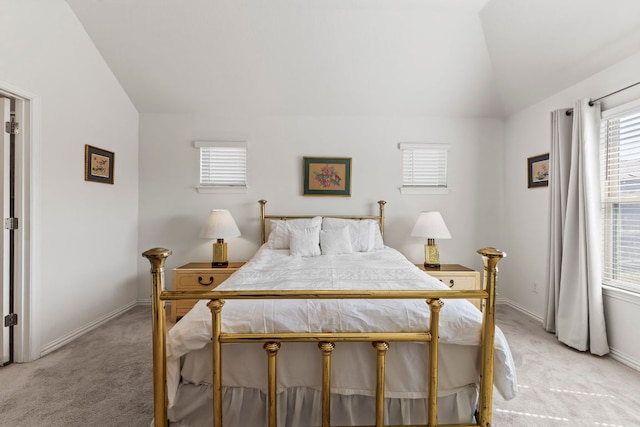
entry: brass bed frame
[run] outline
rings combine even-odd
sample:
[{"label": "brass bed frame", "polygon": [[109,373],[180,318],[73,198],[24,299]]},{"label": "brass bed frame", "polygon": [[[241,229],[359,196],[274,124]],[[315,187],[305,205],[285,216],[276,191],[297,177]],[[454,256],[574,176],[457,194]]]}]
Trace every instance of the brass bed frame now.
[{"label": "brass bed frame", "polygon": [[[497,264],[505,255],[502,251],[492,248],[483,248],[476,251],[482,256],[484,265],[484,289],[476,291],[463,290],[399,291],[386,290],[366,291],[304,291],[300,290],[276,291],[169,291],[165,290],[164,263],[172,251],[161,248],[153,248],[141,254],[151,263],[152,301],[154,420],[156,427],[168,426],[167,410],[168,404],[166,380],[166,324],[165,301],[185,299],[206,299],[212,315],[212,349],[213,427],[222,427],[222,343],[262,343],[267,355],[268,385],[268,427],[277,427],[276,359],[281,342],[317,342],[322,355],[322,427],[330,427],[331,355],[336,342],[371,342],[377,353],[375,427],[384,427],[385,355],[390,342],[412,341],[417,342],[429,342],[429,355],[428,424],[413,427],[427,427],[446,426],[437,422],[439,311],[444,303],[441,299],[469,299],[478,298],[483,300],[483,320],[481,332],[481,357],[479,399],[475,423],[445,425],[451,427],[491,426],[492,418],[495,328],[495,307]],[[224,333],[221,329],[221,315],[225,300],[236,299],[424,299],[430,310],[430,326],[428,331],[417,333],[397,332],[365,333]],[[283,220],[314,217],[310,216],[278,216],[265,214],[266,200],[260,200],[260,210],[262,243],[266,242],[266,221],[270,219]],[[333,218],[378,220],[383,234],[385,201],[378,201],[379,215],[350,216],[324,215]]]}]

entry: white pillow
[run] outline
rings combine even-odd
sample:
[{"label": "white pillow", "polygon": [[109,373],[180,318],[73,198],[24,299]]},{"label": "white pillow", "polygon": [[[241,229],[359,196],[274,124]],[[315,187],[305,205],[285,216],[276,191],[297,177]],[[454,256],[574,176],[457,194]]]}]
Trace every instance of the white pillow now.
[{"label": "white pillow", "polygon": [[324,255],[329,255],[348,254],[353,253],[353,250],[348,229],[345,227],[340,228],[320,231],[320,241],[321,253]]},{"label": "white pillow", "polygon": [[360,252],[367,252],[384,247],[377,220],[360,220],[354,219],[332,218],[327,217],[322,219],[322,229],[329,230],[340,228],[347,227],[350,237],[353,251]]},{"label": "white pillow", "polygon": [[293,227],[289,229],[290,249],[290,256],[313,257],[321,255],[320,245],[320,227],[300,228]]},{"label": "white pillow", "polygon": [[363,252],[367,251],[370,244],[370,232],[367,225],[358,220],[335,218],[326,217],[328,218],[323,218],[322,226],[323,230],[333,230],[341,228],[346,228],[349,234],[353,251],[359,252]]},{"label": "white pillow", "polygon": [[308,219],[304,218],[303,219],[281,220],[271,220],[270,225],[270,233],[267,242],[267,246],[272,249],[287,249],[290,247],[289,238],[289,228],[303,228],[316,227],[320,228],[322,221],[321,216]]},{"label": "white pillow", "polygon": [[372,240],[371,245],[371,250],[378,249],[384,249],[384,243],[380,228],[378,221],[372,220],[366,220],[371,222],[371,236]]}]

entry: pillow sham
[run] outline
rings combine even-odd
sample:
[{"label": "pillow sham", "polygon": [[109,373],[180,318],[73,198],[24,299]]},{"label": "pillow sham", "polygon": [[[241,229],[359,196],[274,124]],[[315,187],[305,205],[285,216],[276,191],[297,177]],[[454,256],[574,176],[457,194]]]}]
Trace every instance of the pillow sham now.
[{"label": "pillow sham", "polygon": [[368,219],[362,220],[353,219],[333,218],[327,217],[322,219],[322,228],[326,230],[331,230],[339,228],[346,227],[349,233],[353,250],[357,252],[367,252],[385,247],[381,235],[377,221]]},{"label": "pillow sham", "polygon": [[320,227],[300,228],[293,227],[289,229],[290,251],[290,256],[309,257],[313,257],[321,255],[320,242]]},{"label": "pillow sham", "polygon": [[360,220],[345,219],[339,218],[331,218],[327,217],[322,219],[322,230],[333,230],[341,228],[346,228],[350,237],[353,252],[365,252],[369,250],[370,240],[369,236],[370,232],[369,226]]},{"label": "pillow sham", "polygon": [[376,220],[367,220],[371,222],[372,249],[384,249],[384,243],[379,224]]},{"label": "pillow sham", "polygon": [[303,228],[318,227],[318,232],[322,222],[322,218],[318,216],[319,217],[285,220],[270,220],[270,233],[267,242],[267,247],[274,249],[289,249],[290,247],[289,230],[295,228]]},{"label": "pillow sham", "polygon": [[349,233],[347,227],[333,229],[320,231],[320,246],[322,255],[328,255],[349,254],[353,253],[353,250]]}]

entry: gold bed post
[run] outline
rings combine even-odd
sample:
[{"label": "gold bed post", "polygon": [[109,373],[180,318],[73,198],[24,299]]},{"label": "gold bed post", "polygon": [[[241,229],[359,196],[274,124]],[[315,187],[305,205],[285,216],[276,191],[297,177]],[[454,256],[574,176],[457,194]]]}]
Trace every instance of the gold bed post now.
[{"label": "gold bed post", "polygon": [[318,347],[322,353],[322,427],[330,427],[330,412],[331,404],[330,406],[331,392],[331,357],[332,353],[335,348],[335,344],[332,342],[319,342]]},{"label": "gold bed post", "polygon": [[262,199],[258,201],[260,205],[260,214],[261,240],[262,244],[266,243],[266,238],[265,217],[265,206],[267,202],[266,200]]},{"label": "gold bed post", "polygon": [[387,201],[381,200],[377,202],[379,206],[379,215],[380,219],[379,224],[381,234],[384,239],[384,209],[386,202]]},{"label": "gold bed post", "polygon": [[220,335],[221,333],[221,311],[225,301],[217,299],[209,301],[208,306],[212,315],[212,375],[213,427],[222,427],[222,361]]},{"label": "gold bed post", "polygon": [[166,350],[165,345],[166,323],[165,302],[160,299],[160,295],[164,288],[164,265],[165,261],[172,252],[170,250],[161,248],[155,248],[144,252],[142,255],[148,259],[151,265],[152,283],[152,335],[153,367],[154,411],[155,427],[166,427],[168,424],[167,413],[168,401],[166,385]]},{"label": "gold bed post", "polygon": [[385,416],[384,405],[385,379],[385,359],[386,353],[389,348],[389,342],[378,341],[372,342],[372,346],[376,349],[377,353],[376,378],[376,427],[384,427],[384,414]]},{"label": "gold bed post", "polygon": [[279,342],[267,342],[262,346],[267,353],[268,357],[268,427],[277,427],[277,353],[281,346]]},{"label": "gold bed post", "polygon": [[490,427],[492,420],[492,400],[494,368],[495,314],[496,283],[497,271],[497,263],[507,254],[495,248],[483,248],[476,251],[482,256],[484,265],[484,288],[488,293],[483,312],[483,322],[481,334],[482,351],[479,408],[479,425],[482,427]]},{"label": "gold bed post", "polygon": [[430,381],[429,385],[428,406],[429,413],[428,416],[428,427],[437,427],[437,402],[438,380],[438,359],[439,337],[439,316],[440,310],[444,304],[440,299],[432,299],[426,301],[430,307],[430,325],[431,339],[429,347],[430,354],[429,363],[429,377]]}]

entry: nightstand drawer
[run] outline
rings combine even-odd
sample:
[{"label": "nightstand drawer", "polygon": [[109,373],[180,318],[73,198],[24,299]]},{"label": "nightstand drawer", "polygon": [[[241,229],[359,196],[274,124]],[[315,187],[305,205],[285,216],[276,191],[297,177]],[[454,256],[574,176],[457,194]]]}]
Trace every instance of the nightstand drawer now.
[{"label": "nightstand drawer", "polygon": [[[481,286],[480,273],[478,272],[458,264],[442,264],[440,269],[425,268],[423,264],[416,264],[416,266],[425,271],[430,275],[438,279],[451,288],[457,290],[480,290]],[[469,299],[478,309],[481,309],[481,300],[477,299]]]},{"label": "nightstand drawer", "polygon": [[207,271],[194,271],[196,272],[182,273],[176,275],[173,285],[176,290],[186,291],[199,290],[209,290],[214,288],[220,284],[230,276],[233,272],[226,272],[222,273]]},{"label": "nightstand drawer", "polygon": [[[204,291],[213,289],[218,286],[231,276],[231,275],[245,264],[242,262],[229,263],[229,267],[214,268],[210,267],[210,263],[189,263],[173,270],[173,290],[178,291],[196,291],[200,290]],[[171,321],[175,322],[189,311],[199,300],[175,300],[171,302]]]},{"label": "nightstand drawer", "polygon": [[[457,290],[476,290],[476,277],[464,276],[438,275],[436,276],[434,275],[436,277],[452,289]],[[431,271],[429,274],[433,275]]]}]

